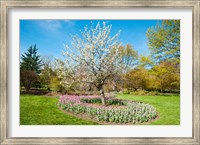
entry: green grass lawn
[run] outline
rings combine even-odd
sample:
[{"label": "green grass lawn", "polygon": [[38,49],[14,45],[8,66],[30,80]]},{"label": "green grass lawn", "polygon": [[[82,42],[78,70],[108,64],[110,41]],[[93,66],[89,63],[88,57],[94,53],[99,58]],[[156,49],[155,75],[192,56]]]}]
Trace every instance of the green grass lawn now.
[{"label": "green grass lawn", "polygon": [[57,98],[43,96],[25,95],[21,95],[20,98],[20,125],[84,125],[82,124],[89,125],[93,125],[97,124],[97,123],[81,119],[79,119],[75,117],[64,113],[60,110],[58,108],[56,105],[56,104],[58,100]]},{"label": "green grass lawn", "polygon": [[147,124],[158,125],[179,125],[180,123],[180,96],[137,96],[126,94],[118,94],[118,98],[123,99],[130,100],[147,103],[155,107],[156,109],[159,114],[159,118]]},{"label": "green grass lawn", "polygon": [[[58,99],[56,98],[44,96],[25,95],[21,95],[20,98],[20,124],[23,125],[77,125],[93,125],[98,124],[94,122],[81,119],[75,117],[64,113],[60,110],[58,108],[56,105]],[[180,123],[180,97],[178,96],[137,96],[126,94],[118,94],[117,97],[123,99],[130,100],[147,103],[152,105],[156,108],[158,113],[159,113],[159,118],[151,122],[145,124],[158,125],[179,125]]]}]

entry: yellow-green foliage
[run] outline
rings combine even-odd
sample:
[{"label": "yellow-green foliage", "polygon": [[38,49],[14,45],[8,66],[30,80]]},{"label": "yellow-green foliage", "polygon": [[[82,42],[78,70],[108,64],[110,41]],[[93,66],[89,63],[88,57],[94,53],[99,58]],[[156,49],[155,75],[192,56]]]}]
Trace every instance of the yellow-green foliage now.
[{"label": "yellow-green foliage", "polygon": [[154,27],[148,29],[147,33],[148,45],[148,46],[151,51],[152,56],[158,61],[162,61],[167,59],[176,58],[178,62],[180,58],[180,20],[163,20],[161,24],[159,23]]}]

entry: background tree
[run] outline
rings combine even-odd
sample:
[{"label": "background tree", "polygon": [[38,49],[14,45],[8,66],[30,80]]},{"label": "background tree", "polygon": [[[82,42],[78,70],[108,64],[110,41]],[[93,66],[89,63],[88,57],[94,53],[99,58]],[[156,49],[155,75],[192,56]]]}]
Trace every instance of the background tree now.
[{"label": "background tree", "polygon": [[38,76],[37,75],[34,71],[26,70],[22,69],[24,70],[20,70],[20,82],[21,86],[24,86],[27,92],[28,91],[29,91],[33,83],[37,81],[38,80]]},{"label": "background tree", "polygon": [[[112,25],[107,26],[104,21],[102,27],[99,22],[94,28],[92,24],[89,29],[86,25],[83,32],[82,30],[80,36],[74,36],[71,46],[66,46],[66,50],[64,51],[65,61],[64,65],[65,65],[69,72],[68,74],[73,75],[72,77],[78,78],[78,81],[85,83],[89,83],[93,85],[97,88],[101,95],[102,100],[102,104],[105,105],[105,101],[104,86],[108,81],[112,77],[120,71],[121,62],[120,59],[120,52],[119,50],[120,44],[118,41],[119,33],[118,33],[112,37],[110,35]],[[66,69],[61,64],[60,66],[61,70]],[[62,71],[60,71],[60,72],[62,76]],[[77,75],[80,76],[82,77],[77,77]]]},{"label": "background tree", "polygon": [[33,83],[37,81],[39,72],[40,72],[41,62],[40,57],[41,56],[37,55],[37,49],[35,44],[34,46],[30,46],[30,47],[27,52],[24,53],[26,54],[22,54],[20,64],[20,79],[21,85],[25,87],[26,91],[29,91]]},{"label": "background tree", "polygon": [[154,66],[154,61],[153,63],[151,56],[140,55],[139,60],[139,66],[147,68],[150,68],[148,69],[152,68],[153,64]]},{"label": "background tree", "polygon": [[58,79],[60,82],[60,83],[64,88],[63,87],[63,92],[66,92],[72,90],[76,83],[81,81],[79,81],[79,76],[76,74],[79,74],[78,69],[74,68],[70,68],[66,66],[68,65],[63,61],[59,59],[56,59],[55,64],[56,62],[56,69],[55,69]]},{"label": "background tree", "polygon": [[177,73],[177,69],[175,64],[171,61],[165,61],[161,63],[160,64],[153,67],[152,69],[153,73],[156,77],[156,82],[158,86],[158,87],[161,91],[162,93],[165,90],[170,90],[168,91],[176,90],[180,90],[180,75],[178,71]]},{"label": "background tree", "polygon": [[167,90],[171,90],[169,91],[175,90],[179,90],[180,88],[180,20],[165,20],[161,22],[163,23],[158,23],[155,27],[149,28],[146,34],[147,36],[149,49],[150,49],[153,62],[154,62],[154,66],[153,66],[151,71],[152,73],[152,78],[155,79],[155,83],[152,85],[157,87],[154,87],[162,91]]},{"label": "background tree", "polygon": [[146,33],[148,41],[148,46],[151,51],[152,56],[156,62],[160,62],[169,59],[175,59],[178,64],[180,60],[180,20],[163,20],[161,24],[159,23],[154,27],[148,29],[147,33]]},{"label": "background tree", "polygon": [[138,54],[136,50],[134,50],[134,48],[129,44],[128,44],[124,47],[125,46],[120,46],[119,50],[120,48],[122,62],[124,66],[123,70],[125,71],[123,72],[128,72],[129,70],[134,68],[138,63]]},{"label": "background tree", "polygon": [[42,55],[41,60],[42,67],[41,70],[39,78],[40,76],[40,82],[42,86],[42,87],[47,88],[49,91],[50,89],[51,79],[54,74],[55,74],[53,68],[53,61],[54,61],[52,56],[43,56]]},{"label": "background tree", "polygon": [[149,79],[148,81],[149,73],[148,75],[148,70],[147,70],[143,67],[139,67],[137,68],[136,68],[132,70],[124,75],[125,85],[124,87],[130,90],[135,90],[135,91],[139,89],[143,90],[147,90]]}]

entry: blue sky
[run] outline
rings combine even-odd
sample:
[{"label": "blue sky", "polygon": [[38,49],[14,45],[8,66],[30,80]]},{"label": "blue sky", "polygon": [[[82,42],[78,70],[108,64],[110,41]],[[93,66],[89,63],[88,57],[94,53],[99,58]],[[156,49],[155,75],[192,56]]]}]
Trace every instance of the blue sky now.
[{"label": "blue sky", "polygon": [[[89,26],[91,24],[91,20],[20,20],[20,53],[22,54],[27,51],[30,46],[36,44],[38,49],[38,54],[42,56],[45,55],[61,58],[62,57],[61,53],[64,48],[64,45],[68,44],[69,46],[71,39],[71,35],[80,34],[80,30],[83,30],[84,26],[87,25]],[[139,54],[148,55],[149,53],[146,36],[146,32],[148,28],[156,25],[160,21],[156,20],[92,20],[92,23],[94,23],[94,27],[99,21],[101,25],[103,21],[108,25],[112,24],[112,28],[111,33],[112,36],[121,30],[119,41],[121,41],[123,45],[130,44],[137,50]]]}]

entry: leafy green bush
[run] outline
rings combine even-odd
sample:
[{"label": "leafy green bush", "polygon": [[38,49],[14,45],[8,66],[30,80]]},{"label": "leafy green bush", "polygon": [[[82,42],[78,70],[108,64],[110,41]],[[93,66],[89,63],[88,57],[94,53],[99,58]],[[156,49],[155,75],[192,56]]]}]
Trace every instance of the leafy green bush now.
[{"label": "leafy green bush", "polygon": [[110,98],[105,102],[109,105],[127,105],[127,102],[123,100],[119,99]]},{"label": "leafy green bush", "polygon": [[124,94],[130,94],[130,91],[127,89],[125,89],[121,92]]},{"label": "leafy green bush", "polygon": [[[106,101],[106,105],[126,105],[126,102],[122,100],[118,99],[111,98],[107,98]],[[82,97],[81,102],[86,103],[94,103],[101,104],[101,98],[83,98]]]},{"label": "leafy green bush", "polygon": [[156,91],[149,91],[147,95],[152,96],[159,95],[160,93]]},{"label": "leafy green bush", "polygon": [[95,103],[100,104],[101,102],[101,98],[83,98],[82,97],[81,102],[86,103]]}]

